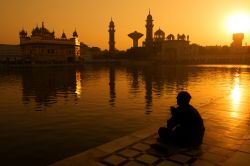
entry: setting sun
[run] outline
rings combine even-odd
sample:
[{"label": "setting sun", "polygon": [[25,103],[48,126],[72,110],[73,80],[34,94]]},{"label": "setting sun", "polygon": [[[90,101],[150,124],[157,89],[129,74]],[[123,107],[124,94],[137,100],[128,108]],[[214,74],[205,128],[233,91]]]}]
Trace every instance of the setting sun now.
[{"label": "setting sun", "polygon": [[232,33],[246,33],[250,31],[250,16],[246,15],[248,14],[241,13],[237,13],[239,14],[235,14],[229,17],[227,26],[231,34]]}]

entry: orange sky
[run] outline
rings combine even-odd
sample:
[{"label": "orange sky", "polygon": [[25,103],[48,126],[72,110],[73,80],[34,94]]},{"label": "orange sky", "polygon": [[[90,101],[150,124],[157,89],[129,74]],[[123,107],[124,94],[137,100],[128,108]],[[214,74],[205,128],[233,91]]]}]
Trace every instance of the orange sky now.
[{"label": "orange sky", "polygon": [[[226,23],[228,17],[234,13],[243,12],[250,16],[250,0],[160,0],[73,0],[7,0],[1,2],[0,9],[0,19],[1,23],[0,40],[1,44],[19,44],[18,32],[23,28],[30,34],[33,27],[37,25],[41,26],[41,22],[44,21],[47,28],[52,31],[54,29],[56,33],[56,37],[60,37],[63,29],[67,36],[71,36],[76,27],[79,34],[80,41],[85,43],[90,46],[96,46],[104,49],[108,49],[108,24],[112,16],[116,27],[116,48],[123,50],[132,46],[132,40],[126,35],[136,30],[145,34],[145,20],[150,7],[154,22],[154,32],[160,27],[167,34],[174,33],[172,34],[183,33],[189,35],[191,42],[203,45],[229,45],[231,42],[231,36]],[[246,32],[244,42],[250,44],[250,32]],[[146,35],[138,42],[140,46]]]}]

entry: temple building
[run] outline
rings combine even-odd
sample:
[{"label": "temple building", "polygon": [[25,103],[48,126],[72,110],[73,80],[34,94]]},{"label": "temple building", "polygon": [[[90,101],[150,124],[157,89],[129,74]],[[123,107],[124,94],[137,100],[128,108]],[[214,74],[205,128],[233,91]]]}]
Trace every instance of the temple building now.
[{"label": "temple building", "polygon": [[187,59],[191,52],[190,42],[189,39],[189,35],[179,34],[178,33],[175,37],[172,33],[166,36],[165,32],[161,29],[160,28],[156,31],[154,33],[153,29],[154,25],[153,22],[153,18],[150,12],[150,10],[148,16],[147,14],[146,25],[146,37],[142,47],[138,47],[138,39],[144,34],[139,33],[136,31],[127,35],[133,39],[133,46],[130,50],[129,48],[129,53],[134,56],[141,57],[142,54],[146,56],[151,59],[167,61],[171,61],[175,60],[178,61],[182,61],[183,59]]},{"label": "temple building", "polygon": [[172,34],[169,34],[166,38],[166,39],[161,42],[159,54],[160,58],[169,61],[180,61],[189,59],[190,53],[190,46],[189,35],[186,36],[185,34],[179,35],[181,34],[177,34],[177,37]]},{"label": "temple building", "polygon": [[63,32],[60,38],[56,38],[55,36],[55,32],[54,31],[50,32],[47,28],[45,28],[44,24],[42,21],[42,25],[43,26],[34,28],[30,36],[28,36],[28,33],[24,29],[19,33],[22,58],[25,62],[30,63],[72,63],[79,60],[80,54],[80,44],[76,30],[72,33],[72,37],[71,38],[67,38],[65,33]]},{"label": "temple building", "polygon": [[163,31],[159,28],[154,34],[154,46],[156,49],[157,50],[161,50],[162,46],[163,41],[164,43],[165,37],[165,32]]}]

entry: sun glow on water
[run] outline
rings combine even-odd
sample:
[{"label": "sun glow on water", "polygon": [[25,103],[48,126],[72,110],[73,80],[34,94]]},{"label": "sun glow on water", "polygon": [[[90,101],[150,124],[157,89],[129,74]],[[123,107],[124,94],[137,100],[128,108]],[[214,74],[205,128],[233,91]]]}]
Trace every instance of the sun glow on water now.
[{"label": "sun glow on water", "polygon": [[233,104],[235,105],[239,104],[240,98],[240,89],[239,84],[235,84],[233,90],[232,89],[232,94]]},{"label": "sun glow on water", "polygon": [[231,114],[231,116],[235,118],[238,117],[238,109],[239,109],[238,107],[240,103],[241,93],[240,84],[239,73],[235,73],[234,78],[234,86],[231,93],[232,104],[233,106],[233,110]]},{"label": "sun glow on water", "polygon": [[76,73],[76,88],[75,92],[78,98],[80,98],[81,94],[81,89],[82,91],[81,86],[81,74],[78,70]]}]

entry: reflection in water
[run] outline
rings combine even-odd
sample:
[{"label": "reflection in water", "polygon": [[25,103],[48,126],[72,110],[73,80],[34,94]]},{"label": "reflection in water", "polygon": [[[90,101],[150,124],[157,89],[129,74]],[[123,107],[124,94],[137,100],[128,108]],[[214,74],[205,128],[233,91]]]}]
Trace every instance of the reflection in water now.
[{"label": "reflection in water", "polygon": [[241,93],[240,86],[240,79],[239,75],[240,77],[239,69],[237,69],[234,74],[233,77],[234,75],[234,86],[232,91],[231,94],[233,109],[232,114],[231,112],[231,116],[235,118],[238,117],[238,109],[240,102]]},{"label": "reflection in water", "polygon": [[109,102],[111,106],[115,106],[115,100],[116,96],[115,89],[115,70],[114,66],[110,66],[109,71],[109,82],[110,94],[110,98]]},{"label": "reflection in water", "polygon": [[189,81],[188,79],[189,75],[189,73],[193,72],[192,69],[189,71],[185,71],[185,68],[181,67],[175,69],[175,73],[174,73],[176,77],[175,80],[176,78],[176,90],[177,92],[185,90],[187,90],[188,85]]},{"label": "reflection in water", "polygon": [[76,71],[76,91],[75,92],[78,98],[80,98],[81,94],[81,89],[82,91],[81,87],[82,89],[81,82],[81,73],[78,71]]},{"label": "reflection in water", "polygon": [[[221,119],[225,118],[225,127],[232,128],[238,127],[244,120],[249,124],[249,113],[247,108],[243,109],[241,103],[249,98],[248,92],[250,85],[250,67],[235,71],[235,68],[229,67],[209,67],[162,65],[147,66],[142,65],[138,66],[99,65],[87,65],[82,68],[75,69],[69,68],[37,68],[13,69],[6,71],[0,71],[0,118],[0,133],[1,147],[0,152],[5,163],[1,165],[34,165],[48,165],[52,162],[63,159],[58,156],[68,156],[85,150],[149,125],[153,122],[165,122],[170,113],[168,110],[169,106],[176,103],[176,93],[180,90],[187,89],[193,96],[192,104],[198,107],[206,104],[211,103],[211,99],[217,99],[231,94],[232,100],[224,105],[233,108],[229,115],[224,112],[213,110],[207,110],[212,115],[216,115],[215,119]],[[49,110],[46,112],[34,112],[34,110]],[[112,105],[112,109],[122,111],[109,111]],[[214,123],[213,118],[211,118],[211,123]],[[230,119],[233,123],[227,123]],[[30,162],[30,164],[24,162]]]},{"label": "reflection in water", "polygon": [[[195,68],[189,68],[189,70],[185,69],[185,67],[175,66],[143,66],[137,67],[133,66],[127,68],[127,73],[130,77],[129,76],[130,93],[134,95],[135,98],[141,92],[145,93],[144,94],[145,104],[145,114],[149,114],[152,112],[153,102],[158,101],[156,100],[166,95],[171,95],[177,91],[183,90],[187,89],[188,85],[188,81],[189,73],[198,73],[199,71]],[[142,89],[140,88],[143,87]]]},{"label": "reflection in water", "polygon": [[[204,68],[176,66],[141,66],[137,67],[133,66],[128,66],[125,73],[119,69],[119,66],[113,65],[108,65],[108,76],[109,86],[103,87],[105,81],[100,74],[104,71],[102,66],[91,66],[83,73],[88,75],[84,76],[84,79],[82,70],[70,69],[36,69],[26,70],[22,72],[23,90],[23,103],[26,104],[35,103],[37,107],[37,110],[45,110],[46,107],[56,103],[63,98],[67,101],[69,100],[78,101],[82,98],[89,95],[88,89],[98,82],[101,84],[93,89],[99,92],[105,89],[109,90],[109,99],[105,101],[113,107],[117,104],[117,95],[116,90],[123,87],[121,86],[116,87],[116,77],[129,76],[127,81],[130,88],[128,93],[133,95],[135,103],[143,92],[143,99],[145,114],[150,114],[152,111],[155,103],[158,103],[159,99],[165,96],[169,97],[177,92],[181,90],[192,90],[188,89],[191,83],[198,81],[196,80],[190,81],[189,78],[203,78]],[[235,72],[235,87],[232,93],[234,104],[235,105],[240,96],[239,77],[239,71]],[[193,91],[199,92],[203,91],[206,93],[210,93],[210,89],[206,91],[205,83],[199,88],[192,88]],[[83,81],[86,88],[86,94],[83,94],[82,89]],[[94,80],[95,79],[93,83],[88,87],[89,82]],[[215,70],[217,73],[216,69],[211,68],[211,71]],[[90,77],[92,73],[94,77]],[[101,94],[100,97],[104,97]],[[206,101],[202,101],[203,104]]]},{"label": "reflection in water", "polygon": [[144,77],[145,81],[145,98],[146,110],[146,114],[150,114],[151,112],[150,107],[151,109],[152,103],[152,98],[153,100],[152,93],[152,73],[147,70],[145,70],[145,76],[144,74],[145,78]]},{"label": "reflection in water", "polygon": [[129,73],[131,73],[131,79],[130,77],[131,83],[130,83],[131,85],[131,93],[135,94],[138,93],[139,87],[139,73],[137,68],[133,68],[129,70],[126,71]]},{"label": "reflection in water", "polygon": [[59,95],[63,95],[62,97],[67,101],[72,98],[68,96],[73,93],[73,99],[75,97],[76,87],[76,79],[77,81],[76,75],[76,71],[73,69],[40,69],[36,68],[38,69],[31,69],[23,70],[22,73],[23,99],[23,103],[28,105],[34,102],[33,100],[35,100],[36,106],[36,111],[40,111],[44,110],[49,106],[54,104],[57,103]]},{"label": "reflection in water", "polygon": [[[168,95],[172,94],[173,92],[173,86],[177,87],[176,88],[176,91],[187,89],[188,83],[188,73],[193,70],[188,71],[186,70],[181,67],[172,66],[167,68],[167,69],[163,66],[152,66],[148,67],[148,66],[144,68],[143,69],[142,76],[144,81],[145,91],[145,102],[146,114],[150,114],[152,111],[153,104],[153,100],[155,96],[159,97],[164,96],[164,91]],[[169,91],[167,90],[168,86],[170,86],[171,90]],[[137,81],[132,81],[135,82]]]},{"label": "reflection in water", "polygon": [[[50,106],[59,101],[59,97],[63,97],[67,101],[72,99],[75,101],[83,97],[84,95],[82,92],[82,75],[80,70],[70,69],[33,69],[29,70],[22,71],[23,91],[23,104],[29,104],[35,101],[36,105],[36,110],[46,110],[46,107]],[[129,81],[131,82],[131,89],[130,93],[138,96],[140,92],[144,92],[145,114],[149,114],[152,112],[153,102],[153,98],[157,96],[158,98],[165,95],[164,93],[170,94],[174,93],[172,88],[175,84],[177,91],[181,89],[182,90],[186,88],[188,80],[188,72],[180,68],[173,67],[167,68],[167,70],[163,67],[148,66],[146,67],[127,67],[127,74],[131,76]],[[109,82],[109,98],[108,102],[112,107],[115,106],[117,94],[116,93],[116,74],[117,66],[113,65],[108,66]],[[90,69],[95,71],[100,70],[98,66]],[[144,87],[144,90],[140,91],[140,87]],[[73,95],[73,97],[69,97],[69,95]],[[99,79],[101,78],[95,77]]]}]

